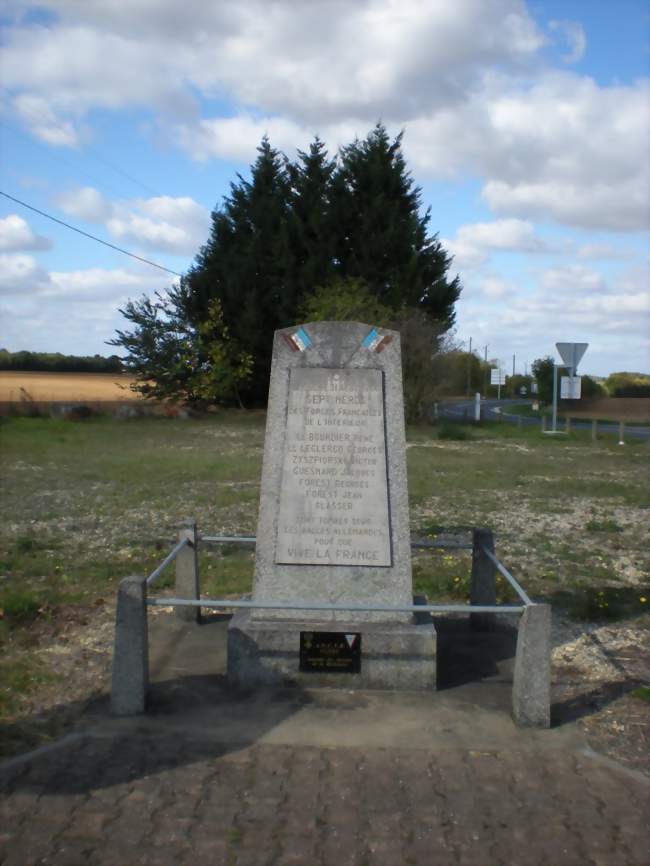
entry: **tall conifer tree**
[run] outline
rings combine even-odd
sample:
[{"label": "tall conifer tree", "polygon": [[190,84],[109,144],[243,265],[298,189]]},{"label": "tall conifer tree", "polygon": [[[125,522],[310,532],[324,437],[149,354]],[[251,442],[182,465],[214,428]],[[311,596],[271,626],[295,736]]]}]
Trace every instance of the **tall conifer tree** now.
[{"label": "tall conifer tree", "polygon": [[287,223],[289,203],[289,184],[284,160],[265,137],[258,148],[258,156],[252,167],[250,182],[238,176],[221,208],[213,212],[210,238],[197,257],[186,281],[185,301],[190,316],[199,323],[205,315],[210,300],[215,297],[220,300],[224,318],[232,336],[243,349],[251,354],[254,360],[252,396],[256,401],[266,398],[273,331],[290,323],[293,319],[298,301],[288,278],[288,244]]},{"label": "tall conifer tree", "polygon": [[[135,334],[119,333],[114,345],[122,345],[134,360],[161,355],[158,349],[165,348],[165,323],[183,322],[205,358],[199,366],[203,382],[209,381],[209,353],[205,343],[205,327],[214,299],[218,300],[223,331],[228,337],[227,358],[237,371],[243,369],[236,359],[252,357],[254,366],[247,386],[242,375],[237,393],[245,400],[263,403],[267,394],[273,331],[296,323],[309,298],[318,288],[361,285],[382,308],[399,314],[419,308],[443,333],[454,323],[454,305],[460,293],[459,280],[446,278],[451,262],[435,235],[428,235],[430,212],[421,213],[421,192],[408,173],[401,148],[402,135],[392,141],[380,123],[365,138],[342,149],[337,160],[329,159],[324,144],[316,137],[307,152],[298,152],[298,159],[292,163],[272,147],[267,137],[262,140],[248,181],[238,174],[221,206],[213,212],[210,237],[179,287],[170,293],[168,302],[148,311],[146,298],[124,313],[137,327]],[[140,361],[136,371],[146,379],[147,374]],[[155,379],[161,371],[152,369],[148,377]]]},{"label": "tall conifer tree", "polygon": [[288,222],[290,279],[293,285],[293,295],[303,301],[315,291],[316,287],[328,285],[336,276],[334,260],[335,234],[330,204],[332,180],[336,162],[329,159],[323,142],[317,136],[310,146],[309,152],[298,151],[298,159],[295,163],[287,162],[287,168],[290,184]]},{"label": "tall conifer tree", "polygon": [[454,305],[460,294],[459,277],[449,281],[446,274],[452,262],[435,236],[429,236],[430,210],[421,215],[421,189],[415,186],[407,170],[401,147],[402,133],[391,143],[384,125],[378,124],[367,137],[342,149],[340,165],[334,180],[332,209],[338,229],[336,237],[336,257],[340,276],[363,279],[372,293],[385,305],[399,311],[400,307],[419,308],[446,330],[454,324]]}]

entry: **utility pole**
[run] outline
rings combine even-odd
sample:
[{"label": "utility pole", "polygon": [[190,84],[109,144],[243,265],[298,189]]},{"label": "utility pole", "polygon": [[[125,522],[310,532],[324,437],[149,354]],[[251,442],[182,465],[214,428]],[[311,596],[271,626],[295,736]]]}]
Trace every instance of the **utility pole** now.
[{"label": "utility pole", "polygon": [[472,343],[472,339],[470,336],[469,343],[469,353],[468,357],[467,378],[467,384],[466,395],[468,399],[470,394],[471,381],[471,377]]},{"label": "utility pole", "polygon": [[513,354],[512,359],[513,364],[512,368],[512,372],[513,378],[515,375],[515,354]]}]

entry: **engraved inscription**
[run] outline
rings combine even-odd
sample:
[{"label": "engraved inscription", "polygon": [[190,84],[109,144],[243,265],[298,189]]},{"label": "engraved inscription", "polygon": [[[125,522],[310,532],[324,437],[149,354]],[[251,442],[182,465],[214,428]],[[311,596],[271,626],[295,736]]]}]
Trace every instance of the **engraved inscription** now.
[{"label": "engraved inscription", "polygon": [[275,562],[281,563],[370,566],[391,566],[391,561],[384,425],[384,406],[381,371],[372,369],[293,368],[290,372],[288,409]]}]

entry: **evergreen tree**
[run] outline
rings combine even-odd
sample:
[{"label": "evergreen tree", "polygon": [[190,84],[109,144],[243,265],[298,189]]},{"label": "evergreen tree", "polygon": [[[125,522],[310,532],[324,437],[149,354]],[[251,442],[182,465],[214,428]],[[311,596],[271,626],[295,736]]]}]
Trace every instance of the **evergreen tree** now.
[{"label": "evergreen tree", "polygon": [[378,124],[367,137],[342,149],[340,166],[333,180],[332,203],[333,220],[337,228],[335,256],[340,277],[361,277],[382,303],[396,310],[402,307],[419,308],[446,331],[454,324],[454,305],[460,294],[459,277],[449,281],[446,275],[452,261],[442,248],[436,236],[429,236],[430,209],[421,215],[421,189],[415,186],[407,170],[401,147],[402,133],[391,143],[384,125]]},{"label": "evergreen tree", "polygon": [[287,162],[287,170],[290,183],[288,221],[289,256],[288,260],[289,268],[288,280],[292,287],[291,295],[302,301],[311,296],[317,287],[329,284],[335,277],[334,250],[335,228],[332,223],[332,215],[330,209],[332,178],[336,162],[329,159],[324,145],[317,136],[307,153],[298,150],[298,162]]},{"label": "evergreen tree", "polygon": [[[170,292],[166,308],[131,305],[123,312],[137,329],[132,335],[121,331],[113,344],[123,346],[144,380],[160,375],[159,367],[146,374],[146,360],[154,342],[161,358],[169,356],[177,374],[187,361],[174,335],[165,342],[165,328],[176,322],[202,365],[201,400],[208,390],[210,363],[224,368],[222,355],[210,353],[207,343],[210,334],[229,347],[226,360],[237,373],[236,395],[260,404],[267,396],[273,331],[296,323],[316,290],[332,288],[338,300],[348,305],[350,286],[361,285],[378,309],[389,310],[399,317],[417,310],[429,320],[438,334],[447,331],[454,322],[454,304],[460,293],[459,279],[446,279],[451,262],[436,237],[428,234],[430,213],[421,214],[421,193],[408,174],[401,148],[401,134],[392,142],[381,123],[364,139],[343,148],[337,161],[329,159],[324,145],[318,138],[292,163],[272,148],[266,136],[262,141],[248,181],[238,174],[221,206],[213,212],[210,237],[178,289]],[[221,395],[228,391],[225,376],[220,374]],[[327,306],[331,299],[319,296],[318,307]],[[252,371],[238,360],[252,358]],[[213,302],[219,300],[218,323]],[[205,331],[205,322],[216,323]]]},{"label": "evergreen tree", "polygon": [[211,236],[200,252],[187,278],[184,299],[188,318],[198,324],[206,315],[210,300],[215,297],[220,301],[224,319],[233,338],[241,348],[253,357],[252,398],[264,401],[267,393],[273,331],[294,322],[298,302],[288,278],[288,243],[287,224],[289,188],[284,160],[265,137],[258,149],[258,156],[252,168],[250,182],[238,176],[220,210],[213,211]]}]

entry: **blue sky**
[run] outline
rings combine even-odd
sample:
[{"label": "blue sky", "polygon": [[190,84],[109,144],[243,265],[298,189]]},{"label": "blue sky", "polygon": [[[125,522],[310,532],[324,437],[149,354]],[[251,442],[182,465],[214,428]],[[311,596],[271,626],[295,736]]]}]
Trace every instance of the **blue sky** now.
[{"label": "blue sky", "polygon": [[[172,270],[183,273],[208,235],[211,213],[238,172],[246,173],[263,133],[290,157],[318,133],[332,152],[382,119],[394,135],[403,129],[406,160],[431,212],[431,226],[452,254],[464,288],[457,310],[456,340],[504,361],[516,354],[518,370],[554,350],[555,341],[590,343],[581,371],[601,375],[622,369],[650,372],[649,224],[650,220],[650,9],[644,0],[393,0],[240,0],[212,4],[197,0],[52,0],[38,4],[9,0],[2,23],[0,190]],[[109,353],[106,342],[124,322],[117,310],[129,299],[167,287],[171,276],[85,239],[0,196],[0,347],[76,353]]]}]

